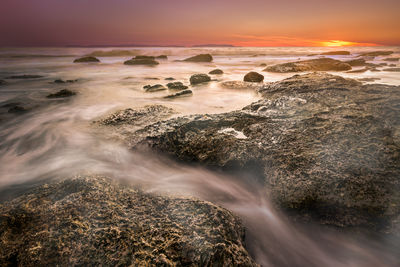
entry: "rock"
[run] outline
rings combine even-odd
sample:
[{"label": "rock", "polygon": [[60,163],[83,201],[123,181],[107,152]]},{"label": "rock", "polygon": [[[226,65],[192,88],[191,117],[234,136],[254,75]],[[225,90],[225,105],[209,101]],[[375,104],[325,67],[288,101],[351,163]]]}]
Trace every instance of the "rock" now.
[{"label": "rock", "polygon": [[383,69],[383,71],[394,72],[400,72],[400,68],[387,68]]},{"label": "rock", "polygon": [[169,117],[176,112],[172,109],[162,105],[147,105],[142,108],[134,109],[129,108],[127,109],[118,111],[99,121],[97,123],[101,125],[113,126],[127,124],[137,126],[143,126],[151,124],[155,121],[159,121],[165,119]]},{"label": "rock", "polygon": [[76,95],[76,93],[70,90],[66,89],[63,89],[55,93],[47,95],[46,97],[49,98],[63,98],[70,97]]},{"label": "rock", "polygon": [[155,60],[155,57],[154,56],[138,55],[134,57],[134,59],[139,60]]},{"label": "rock", "polygon": [[154,60],[154,57],[144,56],[136,56],[136,57],[131,59],[124,62],[125,65],[147,65],[152,66],[157,65],[160,63]]},{"label": "rock", "polygon": [[348,51],[329,51],[331,52],[326,52],[319,54],[322,55],[348,55],[352,54]]},{"label": "rock", "polygon": [[366,60],[362,58],[356,58],[358,59],[348,60],[350,61],[345,61],[345,63],[346,63],[353,67],[361,66],[365,66],[366,62]]},{"label": "rock", "polygon": [[8,109],[8,113],[14,113],[19,114],[27,112],[28,110],[22,106],[16,105]]},{"label": "rock", "polygon": [[199,54],[201,55],[197,55],[183,60],[183,61],[194,62],[210,62],[214,59],[213,58],[210,54]]},{"label": "rock", "polygon": [[189,87],[182,84],[184,83],[180,82],[171,82],[173,83],[168,83],[167,85],[168,89],[175,90],[184,90],[188,88]]},{"label": "rock", "polygon": [[167,55],[160,55],[155,58],[159,59],[168,59]]},{"label": "rock", "polygon": [[187,89],[187,90],[180,91],[174,94],[166,96],[163,98],[170,99],[181,97],[190,96],[193,94],[191,90]]},{"label": "rock", "polygon": [[375,51],[371,52],[361,53],[360,56],[368,56],[366,57],[371,56],[369,57],[383,56],[390,55],[394,53],[393,51]]},{"label": "rock", "polygon": [[337,60],[329,58],[320,58],[294,62],[279,64],[267,67],[262,71],[273,72],[283,73],[294,72],[321,71],[344,71],[351,70],[351,66],[347,63]]},{"label": "rock", "polygon": [[224,81],[226,82],[221,82],[220,85],[222,88],[229,89],[235,89],[240,90],[245,89],[258,90],[262,85],[258,83],[249,82],[241,81]]},{"label": "rock", "polygon": [[394,64],[390,64],[387,66],[392,67],[396,67],[398,65]]},{"label": "rock", "polygon": [[144,88],[146,92],[153,92],[160,91],[168,89],[167,88],[160,84],[157,84],[152,86],[150,85],[145,86],[142,88]]},{"label": "rock", "polygon": [[175,80],[175,78],[171,77],[167,77],[169,78],[165,78],[165,80]]},{"label": "rock", "polygon": [[371,78],[365,78],[357,79],[358,81],[363,82],[373,82],[377,80],[379,80],[382,78],[375,78],[369,77]]},{"label": "rock", "polygon": [[334,225],[340,227],[359,227],[375,231],[390,233],[393,229],[388,226],[397,221],[393,220],[400,212],[400,136],[400,87],[381,84],[363,84],[358,81],[324,73],[312,73],[304,75],[296,75],[282,81],[264,84],[259,90],[262,99],[241,110],[220,114],[186,116],[152,124],[135,132],[131,137],[130,145],[136,149],[148,148],[168,154],[179,160],[192,163],[196,162],[203,165],[224,170],[240,177],[256,177],[265,188],[274,204],[303,220],[313,218],[324,224]]},{"label": "rock", "polygon": [[230,212],[209,202],[190,198],[162,196],[142,192],[128,185],[124,185],[103,177],[91,176],[51,181],[41,186],[37,186],[20,196],[0,205],[0,231],[2,238],[0,245],[0,266],[20,265],[25,266],[187,266],[258,266],[251,258],[245,248],[245,231],[239,219]]},{"label": "rock", "polygon": [[258,66],[263,67],[267,66],[267,64],[263,63],[262,63]]},{"label": "rock", "polygon": [[74,60],[73,62],[76,63],[96,63],[101,61],[95,57],[91,56],[84,56],[86,57],[79,58]]},{"label": "rock", "polygon": [[210,70],[209,74],[214,75],[218,75],[223,74],[223,71],[220,69],[215,69],[211,71]]},{"label": "rock", "polygon": [[66,83],[73,83],[79,81],[75,79],[76,80],[65,80],[65,81],[61,79],[55,79],[53,83],[61,84]]},{"label": "rock", "polygon": [[19,75],[9,76],[4,79],[35,79],[44,77],[45,76],[37,75],[29,75],[23,74],[25,75]]},{"label": "rock", "polygon": [[247,82],[262,82],[264,80],[264,76],[256,72],[251,72],[247,73],[244,77],[244,81]]},{"label": "rock", "polygon": [[384,61],[395,62],[399,61],[400,58],[387,58],[383,59]]},{"label": "rock", "polygon": [[202,83],[211,81],[210,75],[209,77],[207,74],[195,74],[190,77],[190,84],[193,85],[199,84]]}]

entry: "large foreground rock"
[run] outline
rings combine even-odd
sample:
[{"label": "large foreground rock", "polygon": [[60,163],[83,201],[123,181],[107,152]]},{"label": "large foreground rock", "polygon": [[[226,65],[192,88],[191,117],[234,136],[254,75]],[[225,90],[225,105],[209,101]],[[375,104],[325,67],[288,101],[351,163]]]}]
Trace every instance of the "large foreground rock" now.
[{"label": "large foreground rock", "polygon": [[262,71],[273,72],[283,73],[294,72],[320,71],[346,71],[351,69],[351,66],[347,63],[337,60],[329,58],[320,58],[316,59],[306,60],[301,61],[286,63],[269,66]]},{"label": "large foreground rock", "polygon": [[185,61],[192,62],[210,62],[214,59],[213,58],[210,54],[201,54],[197,55],[183,60]]},{"label": "large foreground rock", "polygon": [[392,224],[400,211],[400,87],[375,84],[364,85],[357,81],[323,73],[312,73],[301,76],[297,75],[279,82],[267,84],[259,89],[263,99],[248,106],[241,110],[223,114],[187,116],[153,124],[135,132],[129,139],[130,145],[138,149],[149,148],[166,153],[180,160],[188,162],[197,162],[212,168],[222,169],[244,177],[252,176],[261,181],[272,200],[279,207],[294,212],[304,218],[314,217],[322,223],[331,224],[338,226],[355,226],[387,232],[393,231]]},{"label": "large foreground rock", "polygon": [[244,230],[238,218],[226,210],[207,202],[194,199],[166,197],[144,193],[126,185],[122,185],[102,177],[83,177],[48,183],[6,203],[0,204],[0,266],[239,266],[256,266],[244,247]]}]

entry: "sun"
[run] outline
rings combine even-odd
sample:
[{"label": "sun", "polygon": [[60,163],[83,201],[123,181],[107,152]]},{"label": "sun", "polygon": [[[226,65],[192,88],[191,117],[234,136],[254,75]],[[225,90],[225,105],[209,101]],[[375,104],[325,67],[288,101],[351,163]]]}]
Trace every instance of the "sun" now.
[{"label": "sun", "polygon": [[321,46],[330,47],[334,47],[349,46],[353,46],[358,44],[354,42],[343,41],[339,40],[331,40],[329,41],[324,41],[320,42]]}]

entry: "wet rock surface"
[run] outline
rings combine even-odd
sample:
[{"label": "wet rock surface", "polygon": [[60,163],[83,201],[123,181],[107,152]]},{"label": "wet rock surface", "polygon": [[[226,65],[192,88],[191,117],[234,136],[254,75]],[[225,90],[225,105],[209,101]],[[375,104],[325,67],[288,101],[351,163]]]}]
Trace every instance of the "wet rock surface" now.
[{"label": "wet rock surface", "polygon": [[210,54],[201,54],[197,55],[183,60],[185,61],[190,62],[210,62],[214,59],[213,58]]},{"label": "wet rock surface", "polygon": [[76,63],[92,63],[90,62],[94,63],[99,62],[101,61],[95,57],[91,56],[85,56],[87,57],[82,57],[74,60],[73,62]]},{"label": "wet rock surface", "polygon": [[224,81],[226,82],[221,82],[220,85],[222,88],[231,89],[244,90],[242,89],[258,90],[262,85],[261,83],[257,83],[241,81]]},{"label": "wet rock surface", "polygon": [[172,99],[182,97],[191,96],[193,94],[192,90],[187,89],[182,91],[181,91],[177,93],[166,96],[164,98],[168,99]]},{"label": "wet rock surface", "polygon": [[244,77],[244,81],[247,82],[262,82],[264,80],[264,76],[256,72],[251,72],[247,73]]},{"label": "wet rock surface", "polygon": [[152,66],[157,65],[159,64],[158,60],[157,62],[153,56],[136,56],[136,57],[131,59],[124,62],[125,65],[147,65]]},{"label": "wet rock surface", "polygon": [[138,149],[150,149],[166,153],[182,161],[193,162],[235,173],[246,173],[259,179],[276,205],[305,219],[312,217],[323,223],[343,227],[360,227],[390,233],[392,220],[400,211],[400,87],[378,84],[363,84],[357,81],[323,73],[312,73],[304,75],[297,75],[279,82],[266,84],[259,89],[263,99],[248,106],[241,110],[222,114],[186,116],[152,124],[137,131],[127,138],[129,145]]},{"label": "wet rock surface", "polygon": [[76,92],[72,91],[68,89],[63,89],[55,93],[47,95],[46,97],[49,98],[63,98],[70,97],[76,95]]},{"label": "wet rock surface", "polygon": [[244,248],[244,230],[239,219],[228,211],[208,202],[187,198],[176,198],[144,193],[127,185],[123,185],[102,177],[81,177],[51,182],[35,188],[11,201],[0,204],[0,265],[5,266],[56,266],[145,266],[149,265],[160,266],[257,266]]},{"label": "wet rock surface", "polygon": [[168,89],[173,90],[184,90],[188,88],[188,86],[186,86],[181,82],[172,82],[167,84]]},{"label": "wet rock surface", "polygon": [[211,71],[210,70],[209,74],[214,75],[219,75],[223,74],[223,71],[220,69],[215,69]]},{"label": "wet rock surface", "polygon": [[153,92],[162,91],[167,89],[166,87],[160,84],[155,84],[157,85],[147,85],[142,88],[147,92]]},{"label": "wet rock surface", "polygon": [[320,71],[344,71],[351,70],[351,66],[348,63],[333,59],[329,58],[320,58],[316,59],[306,60],[301,61],[286,63],[269,66],[262,71],[271,72],[283,73],[294,72]]},{"label": "wet rock surface", "polygon": [[210,75],[209,77],[207,74],[195,74],[190,77],[190,84],[193,85],[194,85],[207,82],[211,81]]}]

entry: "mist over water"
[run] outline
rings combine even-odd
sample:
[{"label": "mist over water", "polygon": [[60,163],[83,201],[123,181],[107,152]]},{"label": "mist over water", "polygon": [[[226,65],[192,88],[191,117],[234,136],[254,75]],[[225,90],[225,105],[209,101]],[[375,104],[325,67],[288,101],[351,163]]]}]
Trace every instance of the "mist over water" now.
[{"label": "mist over water", "polygon": [[[166,93],[145,93],[141,88],[147,84],[167,83],[164,78],[172,77],[187,84],[190,76],[195,73],[207,73],[215,67],[223,69],[225,73],[222,77],[216,77],[217,81],[242,80],[243,74],[251,70],[262,71],[259,65],[308,58],[307,55],[322,50],[315,48],[223,48],[207,50],[203,48],[131,48],[138,50],[138,54],[154,55],[167,54],[170,59],[156,68],[123,66],[124,57],[100,57],[102,64],[72,64],[73,57],[33,57],[24,55],[82,55],[98,49],[70,48],[0,49],[0,79],[10,75],[37,74],[45,77],[32,80],[15,80],[0,89],[0,189],[20,187],[36,181],[69,177],[81,174],[100,174],[130,182],[149,192],[197,197],[221,205],[241,217],[246,228],[246,243],[249,251],[256,261],[264,266],[398,266],[399,261],[400,241],[386,236],[371,237],[353,236],[320,226],[295,224],[283,214],[273,208],[263,187],[244,174],[237,177],[210,171],[200,167],[182,165],[158,155],[131,150],[119,142],[109,139],[93,126],[91,122],[116,110],[131,107],[141,107],[148,104],[162,104],[177,110],[173,117],[188,114],[220,113],[239,109],[259,99],[257,94],[250,90],[227,90],[214,83],[196,86],[193,97],[170,101],[162,98]],[[379,77],[383,83],[400,85],[400,76],[395,73],[375,73],[369,72],[361,74],[342,74],[348,77]],[[206,51],[216,55],[213,63],[196,64],[173,61]],[[67,87],[78,92],[77,97],[64,101],[45,99],[46,95]],[[11,103],[19,103],[28,107],[30,112],[19,115],[9,114],[4,106]],[[280,80],[292,74],[264,74],[266,82]],[[77,83],[57,85],[51,82],[59,78],[66,79],[78,79]],[[377,48],[352,48],[345,50],[369,51]],[[16,53],[24,56],[15,58]],[[398,52],[399,48],[389,48]]]}]

